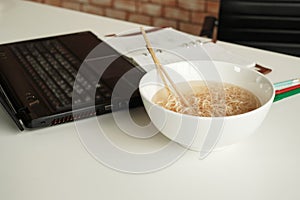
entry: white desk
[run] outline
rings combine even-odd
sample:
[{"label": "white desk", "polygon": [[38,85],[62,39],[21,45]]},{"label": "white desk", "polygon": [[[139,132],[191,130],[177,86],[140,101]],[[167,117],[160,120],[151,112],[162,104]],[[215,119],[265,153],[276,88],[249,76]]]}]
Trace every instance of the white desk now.
[{"label": "white desk", "polygon": [[[0,199],[7,200],[52,200],[63,199],[82,200],[105,199],[109,200],[122,199],[173,199],[198,199],[213,200],[236,199],[263,200],[300,199],[299,183],[300,175],[300,131],[298,118],[300,111],[300,94],[275,103],[263,124],[255,134],[240,143],[231,146],[221,151],[214,152],[202,161],[198,159],[200,153],[188,151],[172,165],[153,173],[135,175],[116,171],[101,164],[88,153],[80,141],[74,123],[32,131],[26,131],[20,134],[10,118],[0,106]],[[138,26],[134,24],[33,3],[21,1],[13,3],[5,8],[0,8],[0,43],[84,30],[91,30],[100,36],[111,33],[117,33]],[[274,82],[300,76],[300,59],[279,54],[223,43],[219,43],[232,51],[254,60],[263,65],[271,67],[273,71],[269,76]],[[101,125],[110,131],[112,137],[133,151],[139,150],[143,151],[160,146],[169,141],[164,136],[158,135],[149,140],[133,140],[117,129],[112,120],[111,113],[98,118],[104,121]],[[135,116],[141,119],[146,116],[141,110],[137,110]]]}]

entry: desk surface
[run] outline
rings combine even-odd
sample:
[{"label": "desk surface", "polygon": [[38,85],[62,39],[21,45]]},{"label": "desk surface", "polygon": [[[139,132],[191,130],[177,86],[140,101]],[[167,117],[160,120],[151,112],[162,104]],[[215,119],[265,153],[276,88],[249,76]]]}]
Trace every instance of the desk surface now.
[{"label": "desk surface", "polygon": [[[81,142],[76,130],[75,123],[71,123],[54,127],[20,133],[4,110],[0,106],[0,198],[5,200],[66,199],[78,200],[87,199],[206,199],[214,200],[225,199],[254,199],[258,200],[300,199],[299,187],[300,171],[300,132],[298,117],[300,110],[300,94],[273,104],[269,114],[260,128],[251,136],[245,140],[222,150],[211,153],[206,159],[200,161],[198,152],[188,151],[172,164],[162,169],[152,173],[140,174],[123,173],[105,166],[91,156]],[[101,37],[107,34],[120,32],[139,26],[135,24],[43,5],[24,1],[7,1],[0,2],[0,43],[8,42],[89,29]],[[268,77],[275,82],[295,77],[300,77],[300,58],[219,42],[226,48],[241,55],[254,60],[263,65],[271,67],[273,71]],[[111,113],[98,118],[101,124],[120,145],[130,151],[146,152],[152,149],[156,149],[169,142],[166,138],[159,134],[148,140],[133,139],[120,131],[115,125]],[[146,115],[142,109],[133,110],[135,118],[141,121],[145,120]],[[89,119],[83,123],[89,123]]]}]

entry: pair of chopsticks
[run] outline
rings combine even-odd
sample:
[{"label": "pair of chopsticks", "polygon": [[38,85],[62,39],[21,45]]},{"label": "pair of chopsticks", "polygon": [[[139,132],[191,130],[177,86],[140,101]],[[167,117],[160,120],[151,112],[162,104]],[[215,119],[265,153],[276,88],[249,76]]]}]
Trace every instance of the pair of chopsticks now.
[{"label": "pair of chopsticks", "polygon": [[295,78],[297,79],[293,79],[276,83],[274,84],[275,90],[275,95],[274,102],[278,101],[285,98],[295,95],[299,93],[300,93],[300,78]]},{"label": "pair of chopsticks", "polygon": [[[196,112],[193,108],[189,102],[180,91],[175,84],[162,65],[156,55],[148,38],[145,30],[142,26],[140,29],[145,41],[147,50],[148,50],[156,66],[158,72],[163,82],[165,87],[167,90],[169,94],[175,94],[176,98],[177,96],[181,102],[186,106],[190,108],[196,113]],[[173,92],[167,83],[167,79],[173,89]]]}]

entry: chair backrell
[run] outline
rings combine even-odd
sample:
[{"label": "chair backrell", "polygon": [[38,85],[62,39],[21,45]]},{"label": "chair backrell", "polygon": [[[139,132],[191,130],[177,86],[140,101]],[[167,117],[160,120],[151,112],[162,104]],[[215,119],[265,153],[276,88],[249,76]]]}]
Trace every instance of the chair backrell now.
[{"label": "chair backrell", "polygon": [[[263,49],[300,57],[300,0],[288,0],[290,1],[282,0],[222,0],[220,3],[219,18],[214,18],[209,15],[206,19],[202,30],[199,36],[204,36],[213,37],[217,35],[218,40],[230,42]],[[213,34],[213,26],[217,26],[217,33]]]}]

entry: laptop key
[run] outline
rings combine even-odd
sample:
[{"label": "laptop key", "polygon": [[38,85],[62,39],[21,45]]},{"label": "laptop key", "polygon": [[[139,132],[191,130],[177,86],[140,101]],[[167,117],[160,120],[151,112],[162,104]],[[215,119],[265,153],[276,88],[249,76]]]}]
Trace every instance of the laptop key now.
[{"label": "laptop key", "polygon": [[[111,90],[101,82],[96,85],[93,83],[97,79],[94,73],[89,71],[89,68],[87,74],[76,74],[81,63],[77,58],[73,55],[61,44],[55,40],[50,39],[46,41],[36,41],[32,43],[21,44],[17,44],[11,47],[11,48],[20,61],[25,67],[27,71],[32,77],[35,83],[45,94],[48,101],[54,109],[59,110],[69,108],[71,107],[73,102],[76,105],[86,105],[86,103],[92,103],[92,97],[98,103],[103,102],[107,99],[111,98]],[[76,78],[76,83],[74,86],[75,80]]]}]

